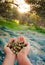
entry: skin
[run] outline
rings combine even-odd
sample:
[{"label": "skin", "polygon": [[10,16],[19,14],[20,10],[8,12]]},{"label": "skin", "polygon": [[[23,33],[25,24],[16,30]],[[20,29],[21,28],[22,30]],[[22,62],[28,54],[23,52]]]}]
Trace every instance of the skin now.
[{"label": "skin", "polygon": [[21,36],[21,37],[18,38],[18,41],[21,41],[19,40],[23,41],[24,41],[24,42],[27,46],[20,51],[17,55],[17,58],[19,65],[32,65],[28,58],[27,59],[27,55],[30,49],[30,45],[26,40],[25,38]]},{"label": "skin", "polygon": [[[17,38],[19,39],[16,40],[15,38],[12,38],[10,42],[12,42],[14,40],[17,42],[17,40],[19,41],[24,41],[27,46],[20,51],[16,56],[16,54],[12,54],[14,53],[7,47],[7,44],[5,45],[4,50],[6,54],[4,61],[2,65],[14,65],[15,60],[17,59],[18,60],[18,64],[21,65],[32,65],[28,58],[27,59],[27,55],[30,49],[30,45],[29,44],[25,39],[25,38],[21,36]],[[22,62],[22,60],[23,60],[23,61]]]},{"label": "skin", "polygon": [[[6,54],[4,61],[2,64],[3,65],[14,65],[14,63],[16,59],[16,55],[11,52],[13,51],[9,50],[11,49],[7,47],[7,44],[9,43],[7,43],[4,48],[4,50]],[[11,42],[16,39],[14,38],[13,38],[9,41]]]}]

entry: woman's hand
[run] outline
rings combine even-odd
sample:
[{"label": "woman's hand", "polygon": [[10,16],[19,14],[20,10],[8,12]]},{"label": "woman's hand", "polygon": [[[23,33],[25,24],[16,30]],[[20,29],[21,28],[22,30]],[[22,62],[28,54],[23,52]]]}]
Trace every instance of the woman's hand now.
[{"label": "woman's hand", "polygon": [[8,55],[14,57],[15,57],[16,60],[16,54],[13,53],[9,47],[6,46],[14,40],[15,41],[17,40],[15,38],[11,38],[9,42],[5,44],[7,45],[4,46],[4,50],[7,56]]},{"label": "woman's hand", "polygon": [[[17,40],[14,38],[11,39],[9,43],[11,43],[13,41],[20,42],[18,41],[23,41],[25,43],[23,44],[27,44],[25,45],[27,46],[22,49],[21,49],[20,53],[19,51],[17,55],[13,53],[9,47],[7,47],[8,43],[5,45],[4,50],[6,54],[6,56],[2,65],[14,65],[14,63],[16,59],[17,58],[19,65],[31,65],[31,64],[28,58],[27,59],[27,55],[30,49],[30,45],[26,40],[24,37],[20,36]],[[23,60],[23,61],[22,62],[22,60]]]},{"label": "woman's hand", "polygon": [[28,53],[30,49],[30,44],[26,41],[25,37],[21,36],[18,38],[18,41],[24,41],[24,44],[26,44],[26,48],[25,46],[17,55],[18,56],[22,55],[27,56]]},{"label": "woman's hand", "polygon": [[[2,64],[3,65],[14,65],[14,63],[16,59],[16,55],[11,51],[9,47],[7,47],[8,43],[4,46],[4,50],[6,54],[5,58]],[[17,41],[15,40],[17,39],[14,38],[10,39],[9,43],[10,43],[14,40]]]},{"label": "woman's hand", "polygon": [[25,46],[17,55],[18,64],[21,65],[32,65],[27,56],[28,53],[30,49],[30,45],[26,40],[25,38],[21,36],[21,37],[18,38],[18,41],[24,41],[24,44],[26,44],[26,48]]}]

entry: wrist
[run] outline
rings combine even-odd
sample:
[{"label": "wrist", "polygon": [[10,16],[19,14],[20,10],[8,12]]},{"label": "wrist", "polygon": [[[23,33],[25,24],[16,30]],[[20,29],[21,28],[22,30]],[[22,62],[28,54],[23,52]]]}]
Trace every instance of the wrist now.
[{"label": "wrist", "polygon": [[26,58],[27,56],[20,53],[20,54],[17,55],[17,59]]},{"label": "wrist", "polygon": [[16,58],[14,54],[13,53],[9,54],[11,53],[7,53],[6,56],[9,57]]}]

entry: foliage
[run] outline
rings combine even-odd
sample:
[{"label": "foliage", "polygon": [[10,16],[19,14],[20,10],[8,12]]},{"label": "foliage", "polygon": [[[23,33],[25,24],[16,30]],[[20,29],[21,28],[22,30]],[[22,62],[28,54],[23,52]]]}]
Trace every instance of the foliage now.
[{"label": "foliage", "polygon": [[7,20],[1,17],[0,18],[0,26],[4,26],[5,28],[5,26],[11,29],[18,30],[30,30],[38,32],[43,33],[45,34],[45,28],[38,27],[37,25],[33,24],[31,26],[27,26],[26,27],[27,23],[24,25],[17,24],[17,23],[13,21],[15,20]]},{"label": "foliage", "polygon": [[37,12],[38,15],[45,18],[45,0],[25,0],[28,4],[32,4],[33,6],[32,5],[33,9],[32,10]]},{"label": "foliage", "polygon": [[15,20],[7,20],[1,17],[0,18],[0,26],[4,26],[5,28],[5,26],[11,29],[18,30],[26,30],[26,26],[21,25],[16,23],[16,22],[13,21]]},{"label": "foliage", "polygon": [[[5,0],[5,2],[1,2],[1,1],[3,1],[3,0],[0,0],[0,16],[1,16],[7,19],[6,20],[5,19],[1,19],[0,21],[1,21],[0,24],[4,25],[4,22],[6,26],[9,26],[9,27],[13,28],[14,26],[13,25],[15,25],[16,26],[17,24],[15,22],[17,22],[18,23],[18,21],[16,21],[14,22],[14,21],[12,21],[13,18],[14,20],[19,20],[19,23],[21,23],[19,25],[21,24],[22,25],[23,24],[23,25],[29,25],[33,23],[40,27],[40,26],[44,26],[45,27],[45,1],[44,0],[25,0],[28,4],[32,5],[32,10],[29,13],[26,13],[26,14],[24,13],[24,14],[20,14],[15,7],[11,8],[11,4],[13,4],[14,5],[13,0]],[[35,28],[34,26],[33,28]],[[2,20],[4,20],[2,21]],[[9,24],[11,24],[9,25]],[[12,22],[13,22],[13,23]],[[15,24],[14,24],[15,23]],[[13,24],[13,25],[12,25]],[[15,24],[16,24],[16,25]],[[11,26],[12,25],[12,26]],[[18,26],[17,26],[18,27]],[[19,26],[20,27],[20,26]],[[16,27],[15,27],[16,28]],[[32,27],[31,28],[32,28]]]},{"label": "foliage", "polygon": [[33,25],[28,27],[29,30],[35,31],[40,33],[44,33],[45,35],[45,28],[42,28],[34,24]]}]

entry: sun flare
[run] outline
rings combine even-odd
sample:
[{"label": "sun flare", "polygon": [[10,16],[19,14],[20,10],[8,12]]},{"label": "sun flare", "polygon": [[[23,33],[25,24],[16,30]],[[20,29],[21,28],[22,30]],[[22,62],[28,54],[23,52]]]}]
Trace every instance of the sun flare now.
[{"label": "sun flare", "polygon": [[30,5],[27,4],[27,2],[26,4],[24,0],[14,0],[14,4],[15,3],[18,5],[17,10],[21,13],[25,13],[29,11],[30,11]]},{"label": "sun flare", "polygon": [[18,10],[20,13],[24,13],[30,11],[30,6],[26,4],[22,4],[24,5],[20,5],[18,9]]}]

